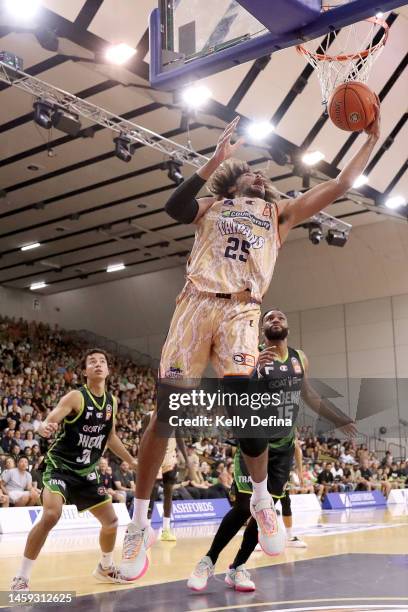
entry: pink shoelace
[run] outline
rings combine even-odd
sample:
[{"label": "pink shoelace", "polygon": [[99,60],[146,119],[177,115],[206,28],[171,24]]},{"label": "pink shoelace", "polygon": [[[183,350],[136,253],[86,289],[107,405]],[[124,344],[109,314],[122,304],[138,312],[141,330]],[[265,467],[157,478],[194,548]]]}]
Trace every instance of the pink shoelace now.
[{"label": "pink shoelace", "polygon": [[259,525],[263,533],[270,536],[276,534],[278,530],[276,515],[272,508],[266,508],[256,512],[258,525]]},{"label": "pink shoelace", "polygon": [[134,559],[139,553],[143,540],[143,532],[139,531],[138,533],[127,533],[124,540],[123,555],[124,559],[129,560]]}]

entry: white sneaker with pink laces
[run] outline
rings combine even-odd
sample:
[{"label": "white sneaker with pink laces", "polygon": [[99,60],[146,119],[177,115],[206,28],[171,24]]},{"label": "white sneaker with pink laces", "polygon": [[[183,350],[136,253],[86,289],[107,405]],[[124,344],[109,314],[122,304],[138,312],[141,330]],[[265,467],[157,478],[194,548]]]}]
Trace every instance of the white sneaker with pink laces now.
[{"label": "white sneaker with pink laces", "polygon": [[189,578],[187,582],[187,587],[195,591],[201,591],[206,588],[209,578],[213,575],[214,571],[214,566],[209,556],[204,556],[197,564]]},{"label": "white sneaker with pink laces", "polygon": [[256,520],[258,528],[258,541],[264,553],[270,556],[278,555],[285,549],[286,541],[286,531],[283,524],[279,523],[273,501],[271,496],[260,500],[255,505],[251,502],[250,507],[252,516]]},{"label": "white sneaker with pink laces", "polygon": [[128,581],[134,581],[142,577],[147,571],[149,564],[147,553],[148,548],[155,542],[155,534],[149,525],[143,529],[138,529],[132,521],[128,526],[126,532],[123,545],[122,561],[119,570],[121,577]]},{"label": "white sneaker with pink laces", "polygon": [[29,584],[28,579],[25,578],[21,576],[15,576],[12,581],[12,583],[10,587],[10,591],[21,591],[25,592],[29,591]]}]

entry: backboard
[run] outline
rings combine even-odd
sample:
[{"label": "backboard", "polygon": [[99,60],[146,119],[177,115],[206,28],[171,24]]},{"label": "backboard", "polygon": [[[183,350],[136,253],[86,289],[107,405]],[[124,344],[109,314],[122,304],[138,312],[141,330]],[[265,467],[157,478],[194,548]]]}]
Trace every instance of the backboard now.
[{"label": "backboard", "polygon": [[150,17],[150,84],[158,89],[175,90],[182,85],[291,46],[323,36],[329,32],[373,16],[380,11],[386,12],[404,4],[403,0],[347,0],[328,11],[322,11],[322,0],[158,0],[159,4]]}]

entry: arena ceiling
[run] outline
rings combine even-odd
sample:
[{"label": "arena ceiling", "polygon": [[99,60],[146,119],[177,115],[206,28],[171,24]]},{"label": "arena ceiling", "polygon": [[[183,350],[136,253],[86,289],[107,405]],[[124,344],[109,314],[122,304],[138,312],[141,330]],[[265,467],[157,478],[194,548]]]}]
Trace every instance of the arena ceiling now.
[{"label": "arena ceiling", "polygon": [[[53,129],[48,133],[33,123],[32,97],[14,88],[0,83],[0,284],[25,290],[33,282],[45,281],[48,285],[41,293],[55,293],[184,264],[193,240],[194,227],[177,224],[162,211],[173,185],[161,167],[163,159],[157,151],[139,146],[127,165],[115,157],[112,132],[85,121],[78,137],[72,137]],[[58,52],[51,52],[42,47],[34,33],[9,27],[4,18],[0,24],[0,48],[24,58],[24,71],[185,145],[188,141],[185,122],[172,94],[150,90],[148,80],[148,15],[155,6],[155,0],[44,0],[42,31],[55,32],[58,37]],[[307,185],[298,164],[293,163],[302,151],[319,149],[327,155],[312,183],[325,177],[333,177],[360,145],[362,138],[336,130],[322,113],[317,76],[291,48],[267,58],[243,65],[204,80],[214,95],[205,110],[190,121],[190,140],[196,151],[209,155],[224,125],[238,113],[244,118],[269,117],[275,125],[280,144],[266,149],[246,145],[241,154],[254,166],[265,169],[280,191],[298,190]],[[326,212],[355,225],[384,221],[386,210],[381,205],[388,194],[408,195],[406,144],[408,140],[407,105],[408,10],[406,6],[386,16],[390,27],[389,42],[373,69],[369,85],[378,92],[382,103],[382,136],[367,169],[369,184],[345,200],[335,203]],[[124,41],[138,50],[126,69],[110,66],[103,58],[107,46]],[[122,272],[107,274],[106,266],[122,262],[128,267]],[[291,240],[308,236],[304,227],[292,231]],[[39,241],[39,249],[22,252],[20,247]],[[185,166],[182,171],[186,177],[194,170]]]}]

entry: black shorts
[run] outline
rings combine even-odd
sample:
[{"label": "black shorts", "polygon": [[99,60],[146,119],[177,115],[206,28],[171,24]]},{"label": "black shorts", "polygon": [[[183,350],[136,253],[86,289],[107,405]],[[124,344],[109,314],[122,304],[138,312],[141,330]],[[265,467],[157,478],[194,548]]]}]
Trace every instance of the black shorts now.
[{"label": "black shorts", "polygon": [[[295,446],[292,445],[284,449],[276,450],[269,448],[268,455],[268,489],[272,496],[276,498],[283,497],[293,463]],[[242,455],[238,448],[234,458],[234,479],[233,488],[238,492],[252,494],[252,483]]]},{"label": "black shorts", "polygon": [[107,493],[105,487],[101,484],[99,473],[96,471],[91,472],[88,476],[80,476],[70,471],[65,471],[47,464],[46,470],[43,475],[43,489],[41,494],[46,489],[63,497],[64,503],[76,505],[79,512],[91,509],[111,501],[111,497]]},{"label": "black shorts", "polygon": [[166,472],[162,474],[162,478],[163,484],[169,484],[173,485],[177,483],[178,481],[178,472],[177,467],[175,467],[171,470],[167,471]]}]

